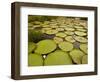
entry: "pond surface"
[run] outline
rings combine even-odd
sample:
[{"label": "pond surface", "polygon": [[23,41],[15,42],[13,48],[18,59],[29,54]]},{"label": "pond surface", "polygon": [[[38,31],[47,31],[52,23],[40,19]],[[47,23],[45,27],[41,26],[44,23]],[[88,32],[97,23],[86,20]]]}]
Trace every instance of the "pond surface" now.
[{"label": "pond surface", "polygon": [[87,18],[65,17],[60,17],[40,16],[32,16],[32,15],[28,17],[28,66],[41,66],[62,65],[83,64],[87,64],[88,58],[88,52],[87,54],[88,47],[87,49],[88,41],[88,33]]}]

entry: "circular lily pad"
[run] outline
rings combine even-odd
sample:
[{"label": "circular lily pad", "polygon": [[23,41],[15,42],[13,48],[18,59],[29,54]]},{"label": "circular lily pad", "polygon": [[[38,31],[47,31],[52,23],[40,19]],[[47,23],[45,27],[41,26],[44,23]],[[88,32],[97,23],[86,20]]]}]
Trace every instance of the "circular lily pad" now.
[{"label": "circular lily pad", "polygon": [[71,43],[75,42],[75,41],[72,36],[68,36],[64,38],[66,39],[65,40],[69,42],[73,42]]},{"label": "circular lily pad", "polygon": [[52,25],[51,28],[58,28],[58,26],[54,25]]},{"label": "circular lily pad", "polygon": [[64,29],[62,28],[56,28],[56,30],[60,31],[64,31]]},{"label": "circular lily pad", "polygon": [[45,32],[52,29],[50,28],[42,28],[42,33],[47,33]]},{"label": "circular lily pad", "polygon": [[56,43],[52,40],[48,40],[50,39],[46,40],[41,40],[41,41],[37,43],[37,48],[35,50],[36,53],[42,54],[46,54],[51,52],[55,50],[57,46],[56,47]]},{"label": "circular lily pad", "polygon": [[88,55],[84,55],[82,58],[82,64],[87,64],[88,62]]},{"label": "circular lily pad", "polygon": [[36,44],[32,42],[28,42],[28,53],[30,53],[36,48]]},{"label": "circular lily pad", "polygon": [[42,66],[43,64],[43,59],[41,55],[34,53],[32,55],[32,53],[28,55],[28,66]]},{"label": "circular lily pad", "polygon": [[72,61],[69,55],[67,55],[69,54],[65,52],[60,50],[56,50],[56,51],[49,54],[47,56],[44,62],[44,65],[48,66],[49,65],[68,65],[72,64]]},{"label": "circular lily pad", "polygon": [[66,34],[61,32],[60,32],[56,34],[56,36],[64,38],[62,37],[66,37]]},{"label": "circular lily pad", "polygon": [[72,58],[73,61],[78,64],[81,64],[82,56],[85,55],[83,52],[78,49],[75,49],[73,50],[69,53]]},{"label": "circular lily pad", "polygon": [[88,51],[87,44],[80,44],[80,48],[83,52],[87,54],[88,53],[87,49]]},{"label": "circular lily pad", "polygon": [[75,29],[82,32],[86,32],[88,30],[84,29],[80,28],[81,29]]},{"label": "circular lily pad", "polygon": [[74,28],[78,29],[82,29],[84,27],[80,26],[74,26]]},{"label": "circular lily pad", "polygon": [[54,37],[53,40],[57,43],[63,42],[63,39],[59,37]]},{"label": "circular lily pad", "polygon": [[75,33],[71,31],[66,31],[63,33],[66,33],[68,35],[73,35]]},{"label": "circular lily pad", "polygon": [[74,28],[70,28],[66,27],[67,28],[63,28],[67,31],[74,31],[75,29]]},{"label": "circular lily pad", "polygon": [[73,48],[73,44],[68,42],[64,42],[66,41],[59,43],[59,45],[58,45],[61,50],[66,51],[71,51]]},{"label": "circular lily pad", "polygon": [[84,43],[88,42],[87,41],[87,39],[83,37],[77,36],[75,36],[74,39],[79,42]]},{"label": "circular lily pad", "polygon": [[79,36],[86,36],[87,34],[85,32],[75,31],[75,34]]},{"label": "circular lily pad", "polygon": [[59,31],[55,30],[48,30],[47,29],[46,34],[55,34]]}]

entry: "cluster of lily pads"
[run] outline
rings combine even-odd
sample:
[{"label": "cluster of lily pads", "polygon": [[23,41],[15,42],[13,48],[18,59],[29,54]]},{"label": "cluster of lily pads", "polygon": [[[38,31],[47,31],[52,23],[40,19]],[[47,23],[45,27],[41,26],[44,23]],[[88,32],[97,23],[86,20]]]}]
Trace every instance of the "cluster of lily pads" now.
[{"label": "cluster of lily pads", "polygon": [[28,24],[28,37],[29,41],[28,42],[28,66],[40,66],[57,65],[64,65],[81,64],[87,64],[88,62],[88,53],[87,49],[88,41],[88,37],[87,30],[88,32],[87,23],[87,19],[85,18],[66,17],[65,17],[58,17],[47,20],[41,21],[29,21]]}]

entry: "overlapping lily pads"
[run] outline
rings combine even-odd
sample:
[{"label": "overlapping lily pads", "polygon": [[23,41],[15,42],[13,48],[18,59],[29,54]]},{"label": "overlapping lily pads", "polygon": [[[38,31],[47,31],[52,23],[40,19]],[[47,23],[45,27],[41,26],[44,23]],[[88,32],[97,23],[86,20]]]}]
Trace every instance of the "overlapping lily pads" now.
[{"label": "overlapping lily pads", "polygon": [[48,16],[35,16],[35,18],[31,16],[32,18],[29,17],[28,24],[28,66],[45,66],[58,65],[83,64],[87,64],[88,62],[88,46],[87,48],[88,42],[88,31],[87,20],[83,20],[79,17],[66,17]]},{"label": "overlapping lily pads", "polygon": [[83,52],[77,49],[72,50],[70,53],[71,58],[72,57],[73,62],[77,64],[81,64],[82,57],[85,55]]}]

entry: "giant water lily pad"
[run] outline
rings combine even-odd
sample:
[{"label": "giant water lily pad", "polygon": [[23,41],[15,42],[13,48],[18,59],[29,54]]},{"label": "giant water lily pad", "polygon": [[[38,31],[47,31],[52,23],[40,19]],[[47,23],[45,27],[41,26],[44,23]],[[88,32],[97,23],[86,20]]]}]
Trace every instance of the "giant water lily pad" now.
[{"label": "giant water lily pad", "polygon": [[28,66],[42,66],[43,64],[43,59],[41,55],[40,54],[32,53],[28,55]]},{"label": "giant water lily pad", "polygon": [[82,58],[82,64],[87,64],[88,62],[88,55],[84,55]]},{"label": "giant water lily pad", "polygon": [[66,51],[71,51],[73,48],[73,44],[72,43],[63,41],[64,42],[59,43],[59,45],[58,45],[61,50]]},{"label": "giant water lily pad", "polygon": [[71,43],[75,42],[75,41],[72,36],[68,36],[64,38],[66,39],[65,40],[69,42],[73,42]]},{"label": "giant water lily pad", "polygon": [[80,48],[83,52],[87,54],[88,53],[87,49],[88,51],[87,44],[80,44]]},{"label": "giant water lily pad", "polygon": [[28,53],[30,53],[36,48],[36,44],[32,42],[28,42]]},{"label": "giant water lily pad", "polygon": [[48,40],[41,40],[41,41],[37,43],[37,48],[35,50],[36,53],[42,54],[46,54],[51,52],[55,50],[57,46],[56,47],[56,43],[52,40],[46,39]]},{"label": "giant water lily pad", "polygon": [[72,64],[72,61],[69,55],[67,55],[69,54],[65,52],[60,50],[57,50],[49,54],[48,55],[45,60],[44,63],[44,65],[48,66],[49,65],[67,65]]},{"label": "giant water lily pad", "polygon": [[60,32],[56,34],[56,36],[64,38],[62,37],[66,37],[66,34],[62,32]]},{"label": "giant water lily pad", "polygon": [[74,28],[78,29],[82,29],[84,27],[80,26],[74,26]]},{"label": "giant water lily pad", "polygon": [[83,37],[79,36],[74,36],[74,39],[79,42],[84,43],[88,42],[87,41],[87,39]]},{"label": "giant water lily pad", "polygon": [[74,31],[76,29],[69,27],[63,28],[67,31]]},{"label": "giant water lily pad", "polygon": [[71,56],[73,61],[78,64],[81,64],[82,56],[86,55],[81,51],[79,49],[75,49],[70,52],[70,56]]},{"label": "giant water lily pad", "polygon": [[46,34],[55,34],[59,31],[55,30],[48,30],[47,29]]},{"label": "giant water lily pad", "polygon": [[63,39],[59,37],[54,37],[53,40],[57,43],[63,42]]},{"label": "giant water lily pad", "polygon": [[56,28],[56,30],[60,31],[64,31],[64,29],[62,28]]},{"label": "giant water lily pad", "polygon": [[79,36],[86,36],[87,34],[88,33],[77,31],[75,31],[75,34]]},{"label": "giant water lily pad", "polygon": [[73,35],[75,33],[71,31],[66,31],[63,33],[66,33],[68,35]]},{"label": "giant water lily pad", "polygon": [[50,28],[42,28],[42,33],[47,33],[45,32],[52,29]]},{"label": "giant water lily pad", "polygon": [[80,28],[75,30],[78,30],[76,31],[86,32],[88,30]]}]

